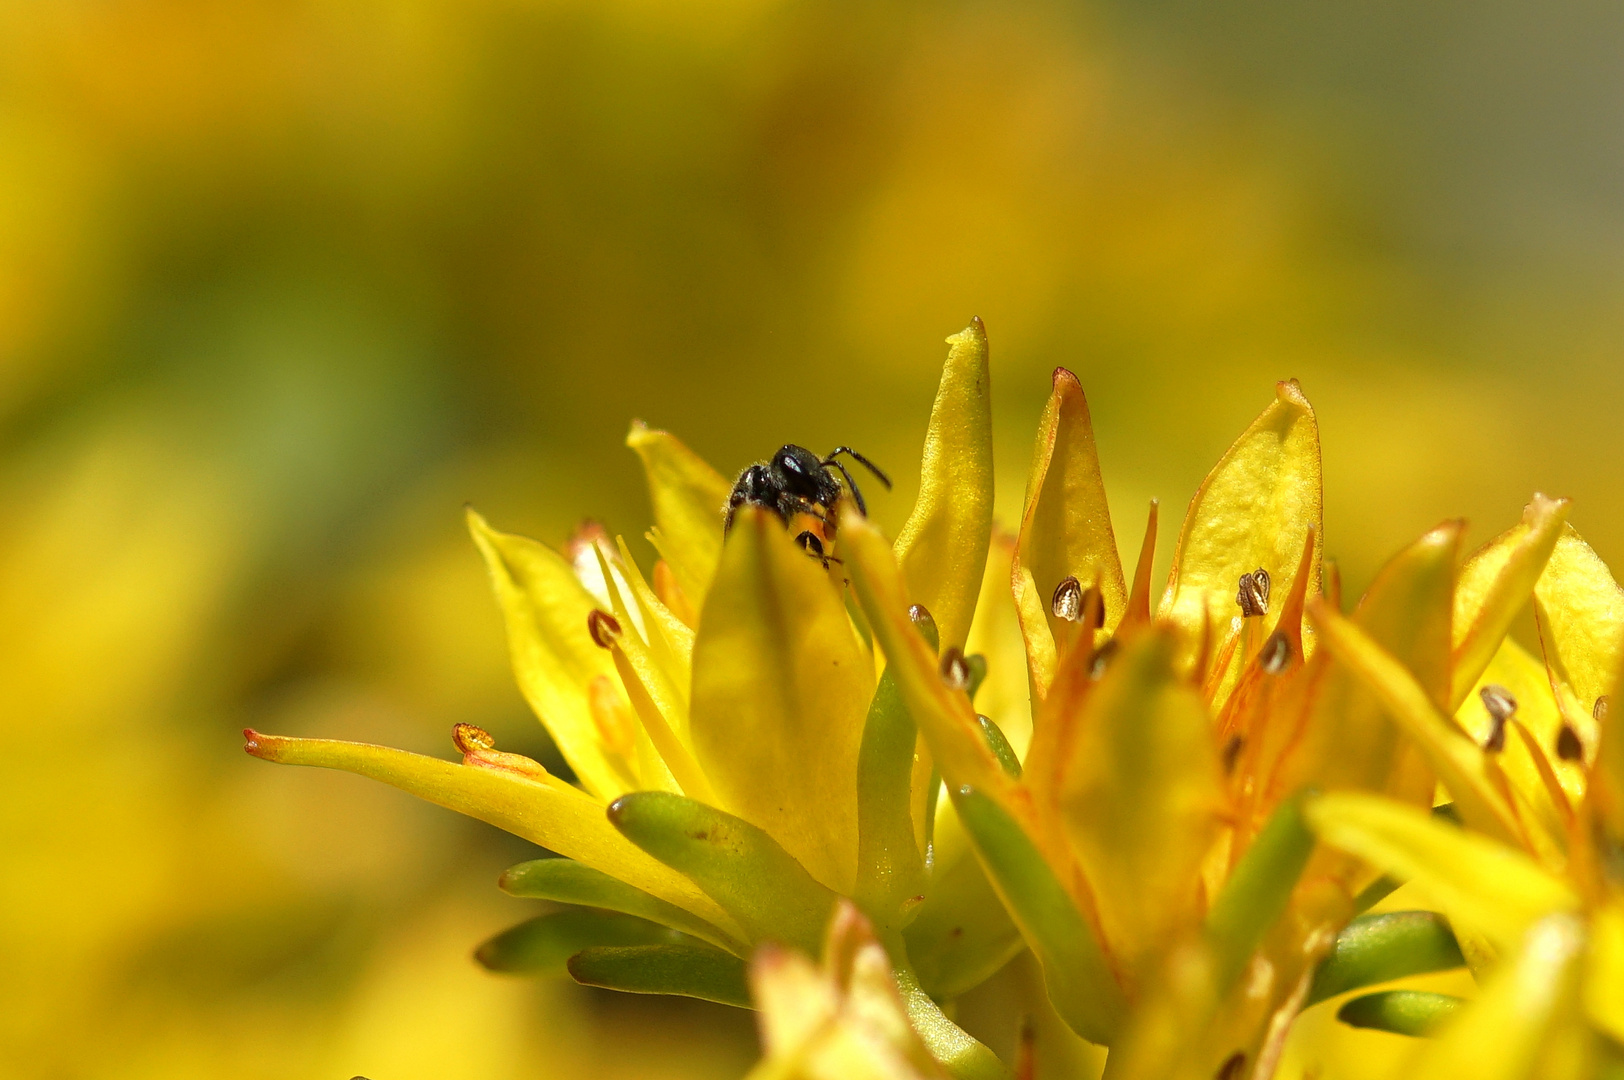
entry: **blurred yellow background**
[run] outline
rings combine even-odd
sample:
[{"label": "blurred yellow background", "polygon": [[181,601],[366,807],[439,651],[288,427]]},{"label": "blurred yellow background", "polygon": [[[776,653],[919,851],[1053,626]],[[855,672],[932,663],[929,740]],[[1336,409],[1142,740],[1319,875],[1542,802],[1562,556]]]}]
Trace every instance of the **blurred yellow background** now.
[{"label": "blurred yellow background", "polygon": [[1594,1],[1211,6],[1177,0],[912,4],[888,0],[242,0],[11,0],[0,5],[0,1078],[323,1078],[738,1077],[755,1055],[748,1014],[488,976],[469,959],[476,942],[532,911],[493,886],[526,845],[353,776],[269,767],[241,753],[240,728],[361,738],[447,755],[453,721],[487,726],[507,749],[549,754],[510,680],[497,614],[460,517],[469,500],[501,527],[558,542],[589,513],[636,541],[648,517],[638,469],[621,442],[631,417],[675,430],[726,472],[789,442],[856,445],[899,475],[898,492],[871,499],[892,528],[905,516],[945,336],[981,314],[993,339],[1002,518],[1013,518],[1051,366],[1072,366],[1089,390],[1122,547],[1136,550],[1145,499],[1162,497],[1170,534],[1198,479],[1287,376],[1298,376],[1320,413],[1326,458],[1328,546],[1355,592],[1389,551],[1443,517],[1467,515],[1479,540],[1509,523],[1535,488],[1577,497],[1573,520],[1607,558],[1624,560],[1624,478],[1618,455],[1624,388],[1624,9]]}]

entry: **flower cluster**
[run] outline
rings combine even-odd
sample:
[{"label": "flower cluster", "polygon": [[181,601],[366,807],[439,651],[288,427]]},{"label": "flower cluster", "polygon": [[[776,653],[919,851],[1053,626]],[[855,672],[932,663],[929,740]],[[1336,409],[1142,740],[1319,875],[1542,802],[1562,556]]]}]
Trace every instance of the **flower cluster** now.
[{"label": "flower cluster", "polygon": [[[792,511],[745,501],[721,527],[731,484],[669,434],[634,424],[628,439],[648,473],[658,560],[645,576],[623,539],[585,527],[563,551],[468,520],[503,608],[518,684],[575,774],[570,784],[467,725],[454,731],[460,764],[358,743],[249,734],[248,751],[269,760],[357,771],[499,826],[558,854],[510,868],[501,887],[554,906],[481,946],[478,959],[496,971],[567,972],[580,982],[633,992],[678,994],[762,1009],[763,1077],[1072,1077],[1171,1078],[1265,1079],[1276,1074],[1296,1015],[1334,997],[1346,1023],[1429,1037],[1402,1076],[1580,1077],[1624,1068],[1624,748],[1605,715],[1624,647],[1624,592],[1567,521],[1568,502],[1536,495],[1515,526],[1463,560],[1461,522],[1444,522],[1395,555],[1350,610],[1322,553],[1320,448],[1314,410],[1289,380],[1193,495],[1160,597],[1151,596],[1158,517],[1154,502],[1131,581],[1120,562],[1086,402],[1076,377],[1056,369],[1015,536],[995,527],[987,341],[979,321],[952,338],[928,430],[918,502],[893,544],[844,495]],[[996,1054],[953,1005],[993,979],[1016,1008],[1018,1028]],[[1364,991],[1397,978],[1465,965],[1482,985],[1471,1001],[1415,990]],[[1531,599],[1541,655],[1507,636]],[[1368,911],[1403,883],[1424,909]]]}]

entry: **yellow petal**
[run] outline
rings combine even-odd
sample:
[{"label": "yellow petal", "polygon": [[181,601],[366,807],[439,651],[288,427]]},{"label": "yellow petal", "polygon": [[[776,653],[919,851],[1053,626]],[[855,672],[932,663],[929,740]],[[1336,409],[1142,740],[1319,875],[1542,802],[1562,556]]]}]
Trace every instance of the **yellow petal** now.
[{"label": "yellow petal", "polygon": [[1439,1080],[1566,1080],[1591,1074],[1576,1059],[1574,1042],[1583,1037],[1574,1022],[1573,1004],[1577,994],[1584,937],[1583,926],[1572,916],[1553,914],[1530,930],[1512,963],[1494,974],[1476,1000],[1458,1012],[1398,1075]]},{"label": "yellow petal", "polygon": [[281,763],[332,768],[352,772],[395,786],[426,800],[486,822],[581,863],[693,913],[741,941],[746,937],[736,922],[685,877],[640,850],[610,825],[603,803],[549,775],[532,761],[527,776],[512,770],[455,763],[386,747],[337,740],[288,738],[249,732],[249,751],[256,756]]},{"label": "yellow petal", "polygon": [[670,433],[649,428],[639,421],[632,424],[626,444],[638,453],[646,472],[661,553],[690,606],[700,610],[722,552],[722,514],[731,487],[730,482]]},{"label": "yellow petal", "polygon": [[1424,689],[1403,665],[1373,642],[1367,633],[1322,602],[1309,605],[1310,614],[1319,630],[1322,645],[1374,693],[1392,719],[1415,741],[1435,773],[1449,790],[1466,823],[1514,846],[1522,841],[1517,817],[1492,779],[1482,750],[1441,714]]},{"label": "yellow petal", "polygon": [[1111,524],[1087,402],[1076,375],[1059,367],[1053,373],[1052,390],[1040,422],[1027,489],[1012,579],[1026,638],[1037,645],[1029,648],[1034,686],[1044,694],[1053,676],[1053,651],[1043,643],[1054,641],[1058,630],[1049,600],[1057,585],[1068,576],[1102,591],[1106,631],[1114,631],[1127,609],[1127,590]]},{"label": "yellow petal", "polygon": [[[1160,605],[1160,615],[1175,622],[1183,632],[1185,657],[1193,656],[1206,619],[1215,630],[1228,627],[1240,613],[1235,599],[1241,575],[1263,568],[1271,576],[1270,604],[1256,640],[1262,642],[1278,623],[1280,600],[1289,594],[1310,528],[1317,534],[1310,562],[1310,594],[1317,593],[1320,570],[1321,475],[1319,442],[1314,412],[1294,379],[1276,384],[1277,398],[1224,454],[1193,497],[1180,534],[1169,583]],[[1215,701],[1223,699],[1235,675],[1227,675]]]},{"label": "yellow petal", "polygon": [[1218,762],[1210,734],[1210,720],[1198,695],[1174,671],[1176,640],[1165,630],[1151,630],[1125,643],[1085,702],[1060,790],[1067,829],[1093,889],[1106,936],[1114,954],[1135,963],[1165,945],[1171,934],[1197,920],[1199,901],[1195,881],[1216,829],[1221,800]]},{"label": "yellow petal", "polygon": [[588,688],[596,676],[616,677],[611,656],[593,643],[587,629],[587,617],[598,605],[576,576],[569,562],[558,552],[534,540],[492,530],[483,517],[469,509],[467,516],[470,533],[484,558],[505,619],[512,663],[520,690],[585,788],[604,802],[632,788],[634,780],[625,761],[608,753],[592,717]]},{"label": "yellow petal", "polygon": [[703,611],[695,645],[690,731],[695,754],[724,808],[767,831],[823,884],[849,895],[856,868],[856,767],[863,719],[874,685],[872,662],[854,631],[840,595],[817,562],[796,546],[774,514],[747,506],[737,518]]},{"label": "yellow petal", "polygon": [[1032,720],[1023,642],[1016,610],[1010,592],[1011,570],[1015,538],[1003,529],[994,529],[975,619],[965,649],[966,653],[985,655],[989,671],[974,699],[977,711],[991,717],[1004,733],[1019,756],[1024,758],[1031,736]]},{"label": "yellow petal", "polygon": [[[1455,714],[1456,721],[1479,746],[1485,744],[1495,726],[1479,692],[1490,683],[1508,690],[1516,702],[1515,721],[1526,728],[1563,784],[1569,799],[1575,802],[1584,796],[1584,775],[1581,768],[1555,759],[1554,749],[1564,721],[1555,703],[1545,666],[1509,637],[1503,639],[1495,656]],[[1507,731],[1504,749],[1494,758],[1523,803],[1528,806],[1553,845],[1558,845],[1567,832],[1567,811],[1555,804],[1525,741]]]},{"label": "yellow petal", "polygon": [[1535,600],[1551,666],[1559,678],[1575,693],[1579,707],[1571,718],[1587,746],[1593,745],[1597,734],[1591,719],[1597,697],[1607,694],[1619,676],[1624,648],[1624,593],[1605,564],[1571,526],[1565,524],[1535,588]]},{"label": "yellow petal", "polygon": [[920,494],[894,545],[912,602],[923,604],[936,619],[942,648],[963,646],[969,631],[986,560],[993,512],[993,473],[990,386],[987,339],[980,319],[946,340],[951,345],[931,415],[924,448]]},{"label": "yellow petal", "polygon": [[1529,597],[1561,535],[1570,504],[1566,499],[1551,499],[1536,492],[1518,524],[1481,548],[1461,567],[1454,610],[1454,670],[1450,708],[1459,707],[1492,660],[1511,623]]},{"label": "yellow petal", "polygon": [[1617,1042],[1624,1043],[1624,901],[1616,899],[1593,914],[1591,921],[1591,944],[1585,977],[1584,995],[1586,1010],[1591,1020]]},{"label": "yellow petal", "polygon": [[1399,879],[1417,883],[1451,915],[1483,931],[1504,952],[1515,951],[1529,925],[1553,911],[1572,911],[1579,900],[1565,882],[1544,870],[1520,852],[1468,830],[1440,822],[1427,811],[1375,796],[1349,792],[1324,795],[1308,800],[1304,813],[1310,825],[1324,842],[1355,855]]},{"label": "yellow petal", "polygon": [[987,745],[969,699],[962,691],[950,689],[941,678],[935,653],[917,631],[908,613],[909,601],[892,550],[875,527],[852,507],[843,507],[838,532],[854,590],[891,670],[895,670],[899,688],[944,778],[951,786],[970,785],[991,794],[1009,790],[1009,779]]}]

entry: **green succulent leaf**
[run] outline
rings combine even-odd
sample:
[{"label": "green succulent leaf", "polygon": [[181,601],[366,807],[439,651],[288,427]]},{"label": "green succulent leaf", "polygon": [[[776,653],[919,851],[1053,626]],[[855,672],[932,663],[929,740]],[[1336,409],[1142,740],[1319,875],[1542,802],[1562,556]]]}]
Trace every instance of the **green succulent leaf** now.
[{"label": "green succulent leaf", "polygon": [[1342,1006],[1337,1015],[1342,1022],[1354,1027],[1365,1028],[1418,1037],[1432,1034],[1439,1025],[1454,1015],[1465,1003],[1463,999],[1450,995],[1424,991],[1394,990],[1366,995],[1352,999]]},{"label": "green succulent leaf", "polygon": [[1339,934],[1331,952],[1318,968],[1304,1007],[1362,987],[1408,976],[1463,967],[1466,962],[1446,918],[1433,911],[1402,911],[1357,917]]},{"label": "green succulent leaf", "polygon": [[1214,955],[1216,985],[1223,990],[1231,987],[1268,930],[1285,911],[1295,885],[1312,853],[1316,838],[1303,819],[1300,802],[1293,799],[1282,802],[1241,858],[1208,912],[1206,930]]},{"label": "green succulent leaf", "polygon": [[669,945],[683,940],[681,935],[663,926],[625,914],[581,908],[571,908],[534,917],[518,924],[484,942],[474,953],[478,962],[491,971],[531,975],[564,975],[569,958],[583,949],[594,946]]},{"label": "green succulent leaf", "polygon": [[615,827],[642,850],[690,879],[743,926],[752,944],[770,940],[817,952],[837,896],[821,884],[766,832],[735,816],[686,797],[666,792],[639,792],[623,796],[608,807],[608,817]]},{"label": "green succulent leaf", "polygon": [[499,888],[516,897],[545,900],[600,909],[638,917],[692,935],[732,951],[741,951],[742,947],[723,932],[677,907],[591,867],[567,858],[544,858],[516,864],[505,871],[498,880]]},{"label": "green succulent leaf", "polygon": [[855,897],[861,907],[884,928],[899,924],[904,902],[925,892],[926,870],[915,833],[912,808],[912,782],[918,733],[892,671],[888,670],[880,679],[865,722],[858,764],[858,870]]},{"label": "green succulent leaf", "polygon": [[953,793],[954,805],[990,877],[1026,941],[1043,966],[1046,984],[1057,1011],[1078,1034],[1095,1043],[1108,1044],[1120,1027],[1128,1007],[1096,931],[1070,897],[1039,850],[1016,821],[991,798],[971,788],[962,787]]},{"label": "green succulent leaf", "polygon": [[660,944],[588,947],[568,959],[567,971],[578,983],[631,993],[685,996],[749,1009],[750,1002],[745,963],[740,958],[702,944]]}]

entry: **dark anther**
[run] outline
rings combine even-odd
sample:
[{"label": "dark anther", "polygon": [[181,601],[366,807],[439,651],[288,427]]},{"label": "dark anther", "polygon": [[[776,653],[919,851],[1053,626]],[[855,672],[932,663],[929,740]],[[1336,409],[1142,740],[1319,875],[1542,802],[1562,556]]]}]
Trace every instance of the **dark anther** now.
[{"label": "dark anther", "polygon": [[1057,585],[1052,595],[1051,608],[1055,617],[1068,622],[1075,622],[1081,617],[1083,609],[1083,591],[1076,576],[1068,576]]},{"label": "dark anther", "polygon": [[1226,742],[1222,752],[1222,760],[1223,770],[1226,776],[1232,774],[1236,765],[1244,741],[1240,733],[1234,733]]},{"label": "dark anther", "polygon": [[1237,1051],[1227,1058],[1215,1074],[1215,1080],[1239,1080],[1244,1070],[1246,1062],[1246,1054],[1242,1051]]},{"label": "dark anther", "polygon": [[1484,749],[1492,753],[1498,753],[1503,750],[1505,743],[1505,727],[1507,722],[1517,711],[1517,702],[1506,688],[1497,684],[1489,684],[1480,689],[1480,697],[1494,724],[1484,745]]},{"label": "dark anther", "polygon": [[1597,698],[1593,706],[1592,714],[1594,719],[1598,721],[1602,721],[1606,719],[1609,708],[1609,698],[1606,694]]},{"label": "dark anther", "polygon": [[1257,571],[1240,576],[1237,600],[1244,617],[1262,616],[1267,613],[1270,588],[1270,575],[1260,567]]},{"label": "dark anther", "polygon": [[961,650],[956,647],[949,647],[940,658],[939,671],[944,684],[953,690],[965,690],[969,687],[971,673],[970,666]]},{"label": "dark anther", "polygon": [[1259,662],[1263,671],[1269,674],[1278,674],[1286,669],[1292,658],[1291,643],[1283,631],[1276,631],[1267,640],[1259,653]]},{"label": "dark anther", "polygon": [[1116,638],[1112,638],[1104,643],[1096,652],[1091,661],[1089,672],[1090,680],[1098,681],[1103,675],[1110,661],[1119,648]]},{"label": "dark anther", "polygon": [[474,725],[465,723],[458,723],[453,725],[452,738],[457,750],[465,755],[480,750],[494,750],[494,739],[488,732]]},{"label": "dark anther", "polygon": [[588,616],[587,623],[590,636],[599,647],[610,648],[622,632],[621,626],[615,617],[604,611],[594,609]]},{"label": "dark anther", "polygon": [[939,630],[933,617],[926,607],[915,603],[909,610],[909,617],[915,628],[929,644],[933,651],[939,647]]},{"label": "dark anther", "polygon": [[1583,747],[1577,734],[1571,726],[1564,723],[1558,735],[1555,747],[1558,758],[1565,761],[1574,762],[1582,761],[1583,755]]}]

